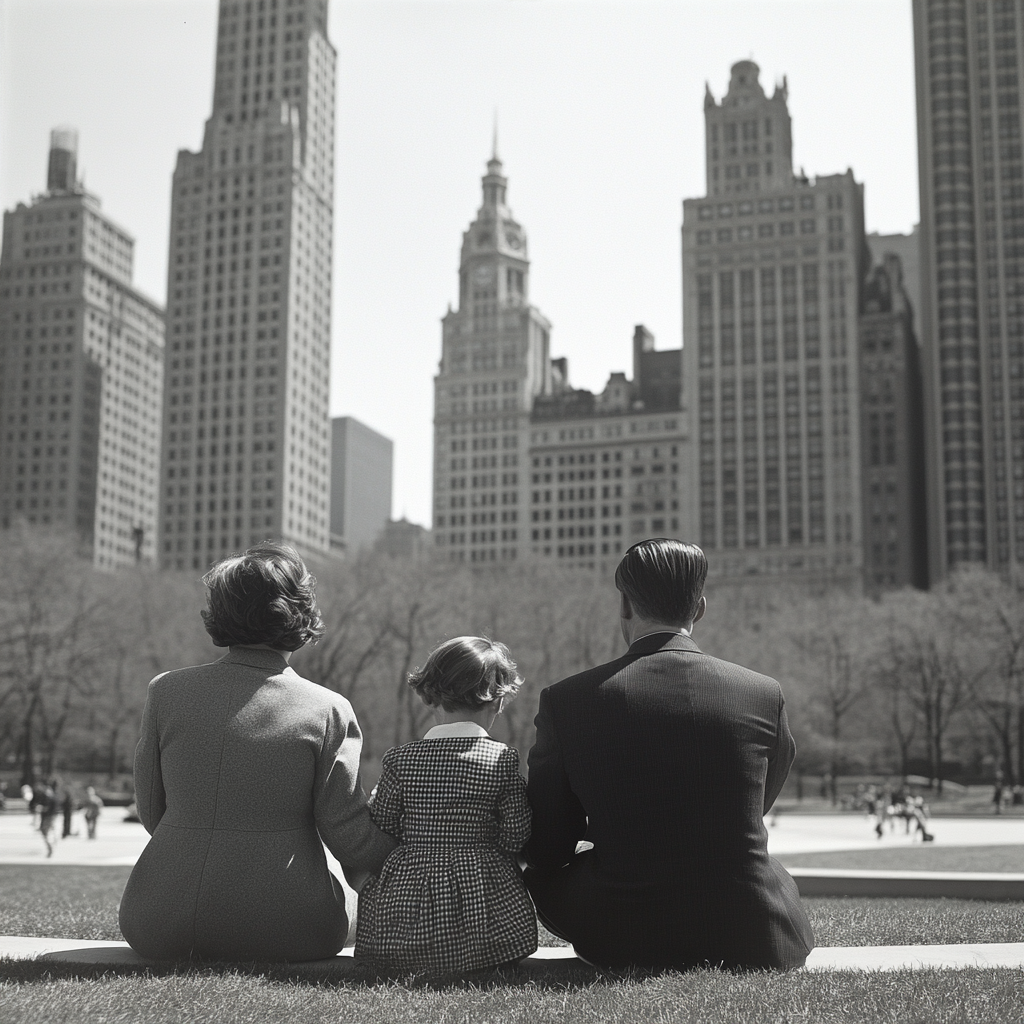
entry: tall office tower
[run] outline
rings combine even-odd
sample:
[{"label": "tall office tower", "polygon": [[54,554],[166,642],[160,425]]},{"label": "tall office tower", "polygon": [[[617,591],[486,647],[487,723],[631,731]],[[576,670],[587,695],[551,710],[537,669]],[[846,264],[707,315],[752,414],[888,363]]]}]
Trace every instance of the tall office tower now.
[{"label": "tall office tower", "polygon": [[638,324],[633,336],[633,378],[614,371],[600,395],[569,386],[566,359],[553,360],[553,391],[535,399],[530,426],[530,552],[536,559],[612,572],[627,547],[645,538],[663,536],[688,537],[685,525],[692,521],[686,462],[689,430],[681,404],[681,350],[655,350],[653,333]]},{"label": "tall office tower", "polygon": [[936,579],[962,563],[984,564],[1003,573],[1024,563],[1024,192],[1021,141],[1022,93],[1018,68],[1024,64],[1024,6],[1011,0],[913,0],[916,69],[922,247],[922,335],[925,364],[931,576]]},{"label": "tall office tower", "polygon": [[199,569],[225,554],[272,536],[309,552],[326,552],[329,546],[330,420],[328,410],[332,236],[335,53],[326,35],[327,0],[220,0],[213,109],[199,153],[180,151],[173,179],[167,313],[168,364],[166,368],[161,479],[160,561],[166,567]]},{"label": "tall office tower", "polygon": [[337,417],[332,420],[332,455],[330,521],[332,546],[353,554],[373,546],[384,530],[391,517],[393,448],[391,440],[352,417]]},{"label": "tall office tower", "polygon": [[899,256],[888,252],[882,264],[872,268],[865,285],[860,328],[860,367],[862,484],[865,588],[871,593],[908,586],[925,588],[928,584],[925,467],[923,427],[923,395],[918,344],[914,332],[909,298],[903,286],[901,262]]},{"label": "tall office tower", "polygon": [[20,521],[76,531],[97,567],[108,569],[139,561],[154,562],[163,363],[164,326],[162,309],[132,286],[133,238],[101,212],[99,199],[85,191],[76,179],[77,134],[72,128],[52,131],[46,193],[4,215],[2,253],[0,257],[0,525],[7,529]]},{"label": "tall office tower", "polygon": [[834,580],[859,584],[862,565],[859,387],[857,343],[861,288],[867,268],[862,191],[851,172],[809,180],[792,174],[785,89],[768,100],[759,84],[757,64],[744,60],[733,66],[729,90],[719,105],[710,95],[705,102],[710,169],[720,168],[719,194],[709,180],[707,198],[684,201],[683,246],[684,333],[683,365],[684,405],[694,419],[696,454],[691,466],[690,489],[700,496],[696,520],[690,525],[720,575],[786,574],[817,581]]},{"label": "tall office tower", "polygon": [[525,516],[529,501],[529,487],[525,464],[530,412],[535,396],[550,392],[549,323],[529,302],[529,265],[526,235],[506,204],[507,181],[495,150],[483,179],[483,204],[463,238],[459,276],[459,309],[450,309],[442,321],[442,355],[435,383],[434,456],[434,520],[436,545],[442,557],[476,564],[521,559],[529,550]]}]

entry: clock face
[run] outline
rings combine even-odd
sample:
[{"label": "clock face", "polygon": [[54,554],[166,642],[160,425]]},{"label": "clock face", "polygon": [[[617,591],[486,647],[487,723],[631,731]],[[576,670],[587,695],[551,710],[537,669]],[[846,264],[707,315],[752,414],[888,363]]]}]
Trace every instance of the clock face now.
[{"label": "clock face", "polygon": [[519,249],[522,245],[522,240],[516,232],[512,231],[507,231],[505,237],[506,241],[509,247],[513,249]]},{"label": "clock face", "polygon": [[474,281],[480,285],[485,285],[491,282],[493,275],[493,270],[491,266],[487,265],[479,265],[474,272]]}]

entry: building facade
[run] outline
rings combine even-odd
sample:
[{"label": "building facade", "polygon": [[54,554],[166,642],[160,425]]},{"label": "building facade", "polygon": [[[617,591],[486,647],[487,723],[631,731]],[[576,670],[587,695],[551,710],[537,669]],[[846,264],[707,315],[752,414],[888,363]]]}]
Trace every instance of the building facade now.
[{"label": "building facade", "polygon": [[530,554],[536,559],[611,572],[628,546],[648,537],[667,536],[687,538],[687,523],[693,520],[686,485],[689,429],[682,406],[681,349],[655,351],[653,334],[638,324],[633,337],[633,378],[614,372],[600,395],[569,387],[566,360],[555,360],[552,392],[535,398],[529,434],[530,485],[529,526]]},{"label": "building facade", "polygon": [[160,490],[159,560],[164,567],[200,569],[222,556],[269,537],[285,541],[306,552],[326,552],[330,546],[330,424],[328,405],[332,251],[335,51],[327,38],[327,0],[220,0],[213,109],[199,153],[180,151],[173,179],[167,298],[167,351]]},{"label": "building facade", "polygon": [[9,528],[20,522],[73,530],[101,569],[156,560],[157,494],[164,349],[163,310],[132,286],[134,240],[102,212],[98,198],[86,192],[76,179],[77,133],[71,128],[52,132],[46,193],[4,214],[3,245],[0,255],[0,527]]},{"label": "building facade", "polygon": [[864,236],[862,188],[849,172],[810,180],[793,174],[789,144],[790,126],[784,87],[768,99],[759,84],[757,64],[743,60],[733,67],[728,91],[719,104],[709,93],[705,101],[710,171],[718,170],[718,192],[711,177],[706,198],[685,200],[682,239],[684,307],[684,404],[693,418],[694,450],[687,487],[699,498],[690,534],[700,541],[718,576],[784,575],[815,581],[859,584],[863,563],[858,337],[862,285],[869,265]]},{"label": "building facade", "polygon": [[928,584],[923,392],[918,343],[914,332],[910,300],[903,284],[901,262],[899,256],[889,252],[882,263],[873,267],[865,284],[859,337],[863,524],[864,536],[864,584],[869,594],[909,586],[925,589]]},{"label": "building facade", "polygon": [[331,546],[352,554],[373,547],[390,520],[392,501],[393,442],[353,417],[336,417],[332,421],[331,489]]},{"label": "building facade", "polygon": [[549,355],[550,324],[529,301],[529,263],[526,233],[514,218],[506,202],[507,180],[495,151],[483,179],[483,203],[463,239],[459,272],[459,305],[442,319],[442,354],[435,382],[434,455],[434,538],[439,555],[450,560],[479,564],[518,560],[529,553],[527,450],[530,414],[535,397],[551,393],[552,371]]},{"label": "building facade", "polygon": [[935,579],[961,564],[981,564],[1004,573],[1024,564],[1024,160],[1022,156],[1022,93],[1018,67],[1024,65],[1024,7],[1013,0],[913,0],[921,217],[921,333],[924,358],[929,481],[930,569]]}]

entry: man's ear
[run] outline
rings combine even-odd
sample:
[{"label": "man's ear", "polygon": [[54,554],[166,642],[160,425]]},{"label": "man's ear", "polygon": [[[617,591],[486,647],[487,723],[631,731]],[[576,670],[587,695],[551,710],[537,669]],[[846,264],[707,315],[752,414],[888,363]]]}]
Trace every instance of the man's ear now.
[{"label": "man's ear", "polygon": [[631,604],[627,595],[620,591],[620,618],[624,620],[629,620],[633,618],[633,610]]},{"label": "man's ear", "polygon": [[706,597],[702,595],[698,603],[697,609],[693,619],[693,623],[700,621],[706,613],[707,605]]}]

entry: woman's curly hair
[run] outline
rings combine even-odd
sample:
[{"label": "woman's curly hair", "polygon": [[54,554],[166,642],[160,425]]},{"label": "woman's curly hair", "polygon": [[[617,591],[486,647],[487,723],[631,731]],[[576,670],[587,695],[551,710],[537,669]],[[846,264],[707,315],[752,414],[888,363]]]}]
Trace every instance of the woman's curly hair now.
[{"label": "woman's curly hair", "polygon": [[484,637],[460,636],[443,642],[430,653],[424,665],[409,675],[408,683],[426,704],[452,712],[462,710],[474,711],[497,699],[514,697],[523,683],[506,645]]},{"label": "woman's curly hair", "polygon": [[294,651],[309,643],[316,643],[325,631],[315,599],[315,580],[296,551],[287,546],[266,542],[248,549],[244,554],[224,558],[201,578],[207,589],[207,607],[201,613],[206,628],[216,646],[263,645],[280,650]]}]

